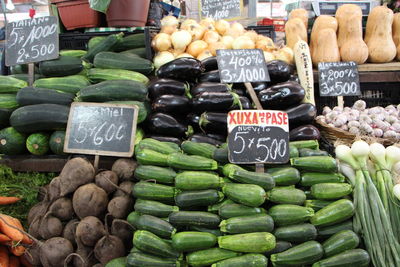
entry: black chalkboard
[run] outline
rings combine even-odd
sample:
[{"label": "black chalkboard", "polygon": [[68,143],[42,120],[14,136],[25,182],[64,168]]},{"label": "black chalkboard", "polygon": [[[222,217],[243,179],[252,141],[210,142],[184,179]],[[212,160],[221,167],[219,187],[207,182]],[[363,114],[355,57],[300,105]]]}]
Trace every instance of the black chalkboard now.
[{"label": "black chalkboard", "polygon": [[222,83],[238,83],[270,81],[270,79],[267,67],[264,56],[263,51],[259,49],[239,49],[233,50],[224,49],[220,50],[217,50],[217,59],[218,67],[220,74],[220,78]]},{"label": "black chalkboard", "polygon": [[335,15],[338,8],[339,7],[344,4],[354,4],[360,6],[363,15],[366,16],[370,13],[370,7],[371,3],[369,2],[359,2],[355,1],[357,2],[318,2],[319,11],[320,15]]},{"label": "black chalkboard", "polygon": [[241,17],[241,12],[243,4],[243,0],[223,0],[225,1],[217,0],[199,0],[201,18],[213,18],[214,20],[227,19],[236,19]]},{"label": "black chalkboard", "polygon": [[267,163],[287,163],[289,160],[289,136],[288,117],[287,113],[280,111],[264,110],[260,111],[250,110],[245,111],[231,111],[228,115],[228,127],[229,131],[228,140],[228,150],[229,160],[231,163],[242,164]]},{"label": "black chalkboard", "polygon": [[6,27],[6,38],[7,42],[6,49],[6,65],[9,66],[43,61],[58,58],[59,54],[58,26],[56,17],[52,16],[45,17],[41,17],[13,22],[9,22]]},{"label": "black chalkboard", "polygon": [[89,154],[111,156],[130,157],[133,155],[134,143],[138,111],[138,107],[134,105],[116,104],[76,102],[72,104],[69,116],[64,147],[64,152],[71,153]]},{"label": "black chalkboard", "polygon": [[352,96],[361,95],[357,65],[355,62],[326,62],[318,64],[319,76],[319,86],[320,96]]}]

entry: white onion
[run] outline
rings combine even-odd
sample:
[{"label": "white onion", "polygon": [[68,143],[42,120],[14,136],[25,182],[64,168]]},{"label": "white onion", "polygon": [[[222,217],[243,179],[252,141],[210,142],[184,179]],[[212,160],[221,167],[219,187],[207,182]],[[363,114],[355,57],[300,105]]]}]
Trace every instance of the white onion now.
[{"label": "white onion", "polygon": [[175,59],[174,55],[171,52],[165,51],[158,53],[154,58],[153,60],[155,68],[157,69],[161,66]]},{"label": "white onion", "polygon": [[172,43],[175,50],[182,51],[182,52],[186,50],[186,47],[190,44],[192,40],[192,36],[188,31],[184,30],[180,30],[178,31],[173,33],[171,36]]},{"label": "white onion", "polygon": [[232,49],[232,44],[234,40],[234,38],[230,36],[225,36],[221,37],[221,42],[225,44],[223,45],[225,45],[226,49]]},{"label": "white onion", "polygon": [[255,44],[254,43],[249,37],[245,36],[239,36],[241,37],[237,37],[232,44],[232,48],[235,49],[253,49],[255,48]]},{"label": "white onion", "polygon": [[160,52],[165,51],[169,51],[167,50],[171,49],[172,44],[170,35],[165,33],[158,33],[154,38],[152,42],[152,46],[156,51]]},{"label": "white onion", "polygon": [[215,22],[215,30],[221,35],[225,35],[225,34],[228,30],[229,28],[230,30],[230,26],[229,22],[228,22],[224,20],[217,20],[219,21]]},{"label": "white onion", "polygon": [[161,25],[164,26],[171,26],[178,27],[179,23],[178,19],[174,16],[167,16],[161,19]]},{"label": "white onion", "polygon": [[194,57],[196,57],[202,53],[202,52],[208,48],[208,44],[205,42],[201,40],[198,40],[191,43],[190,44],[187,49],[186,52],[190,54]]}]

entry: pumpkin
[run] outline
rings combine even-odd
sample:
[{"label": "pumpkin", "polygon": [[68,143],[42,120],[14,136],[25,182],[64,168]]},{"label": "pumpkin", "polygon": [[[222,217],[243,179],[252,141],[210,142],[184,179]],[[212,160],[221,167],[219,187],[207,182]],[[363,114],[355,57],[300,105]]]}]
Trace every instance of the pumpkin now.
[{"label": "pumpkin", "polygon": [[373,8],[371,12],[368,17],[366,31],[365,41],[368,47],[369,53],[368,61],[375,63],[381,63],[390,62],[396,57],[397,51],[396,46],[393,40],[392,33],[392,27],[394,15],[392,10],[384,6],[378,6]]},{"label": "pumpkin", "polygon": [[340,55],[339,48],[337,43],[337,39],[336,32],[330,28],[326,28],[319,31],[316,42],[314,44],[314,54],[312,57],[313,64],[317,67],[319,62],[340,62]]},{"label": "pumpkin", "polygon": [[302,20],[298,18],[293,18],[288,20],[285,26],[286,42],[288,47],[292,48],[293,49],[295,44],[300,40],[305,40],[303,41],[307,42],[307,31],[305,26]]},{"label": "pumpkin", "polygon": [[329,28],[333,30],[336,36],[338,25],[337,21],[334,17],[326,15],[322,15],[318,17],[317,17],[313,25],[310,41],[310,47],[311,57],[314,58],[313,50],[314,52],[315,43],[317,42],[317,38],[319,34],[319,32],[323,29]]},{"label": "pumpkin", "polygon": [[308,28],[308,11],[302,8],[298,8],[300,9],[295,9],[291,11],[289,15],[289,19],[296,18],[300,18],[303,22],[307,30]]},{"label": "pumpkin", "polygon": [[400,60],[400,13],[396,13],[395,15],[394,13],[394,18],[392,28],[393,40],[397,48],[397,60]]}]

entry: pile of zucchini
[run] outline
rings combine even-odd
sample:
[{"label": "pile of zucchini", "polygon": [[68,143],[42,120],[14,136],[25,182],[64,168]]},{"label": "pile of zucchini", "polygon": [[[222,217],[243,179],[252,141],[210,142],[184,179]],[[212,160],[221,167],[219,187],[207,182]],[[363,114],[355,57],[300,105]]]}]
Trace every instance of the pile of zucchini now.
[{"label": "pile of zucchini", "polygon": [[370,260],[367,252],[359,247],[361,238],[353,231],[352,220],[354,208],[351,198],[352,188],[337,171],[336,161],[324,151],[318,150],[318,141],[298,141],[290,143],[291,159],[290,165],[280,166],[270,166],[265,173],[256,173],[252,166],[239,166],[227,163],[227,150],[225,144],[218,148],[210,144],[185,141],[180,147],[174,143],[157,141],[146,137],[137,144],[135,154],[138,164],[134,176],[138,181],[133,188],[133,194],[136,199],[134,210],[126,220],[136,228],[133,240],[133,249],[127,257],[127,266],[184,266],[184,261],[190,266],[211,266],[215,267],[236,266],[267,266],[269,261],[274,266],[312,266],[316,267],[339,266],[368,266]]}]

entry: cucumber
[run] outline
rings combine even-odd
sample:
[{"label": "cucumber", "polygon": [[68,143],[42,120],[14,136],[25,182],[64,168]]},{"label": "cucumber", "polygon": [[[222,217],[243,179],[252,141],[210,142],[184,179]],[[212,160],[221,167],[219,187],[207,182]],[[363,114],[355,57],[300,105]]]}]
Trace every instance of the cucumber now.
[{"label": "cucumber", "polygon": [[181,252],[185,252],[196,251],[213,247],[217,242],[217,237],[211,233],[203,232],[191,232],[181,232],[173,235],[172,240],[172,245],[174,249]]},{"label": "cucumber", "polygon": [[270,257],[270,255],[275,254],[286,251],[287,250],[290,248],[292,248],[292,244],[289,242],[276,240],[276,245],[274,249],[263,254],[266,255],[268,257]]},{"label": "cucumber", "polygon": [[174,184],[175,180],[176,173],[173,169],[169,168],[162,167],[149,165],[140,165],[135,169],[134,176],[134,177],[140,180],[154,180],[159,183],[166,184]]},{"label": "cucumber", "polygon": [[83,70],[83,67],[81,59],[76,57],[66,56],[60,56],[59,58],[52,60],[43,61],[39,63],[39,70],[42,75],[48,77],[60,77],[77,74]]},{"label": "cucumber", "polygon": [[266,212],[264,208],[251,207],[239,204],[227,204],[220,207],[218,212],[220,217],[224,219],[228,219],[234,217],[243,216],[247,216],[259,214],[266,214]]},{"label": "cucumber", "polygon": [[327,206],[332,203],[334,202],[332,201],[320,200],[316,200],[312,199],[314,200],[306,200],[304,204],[305,207],[308,207],[314,209],[315,212]]},{"label": "cucumber", "polygon": [[328,156],[317,156],[313,157],[302,157],[289,159],[292,166],[304,171],[321,172],[336,172],[337,170],[337,166],[335,158]]},{"label": "cucumber", "polygon": [[369,266],[370,262],[370,257],[367,251],[366,251],[362,249],[351,249],[353,250],[348,250],[339,254],[317,262],[312,265],[312,267],[346,267],[350,266],[365,267]]},{"label": "cucumber", "polygon": [[218,262],[212,265],[211,267],[241,267],[245,266],[250,267],[266,267],[268,264],[268,260],[264,255],[260,254],[246,254],[246,255],[235,257]]},{"label": "cucumber", "polygon": [[132,213],[127,217],[132,219],[128,220],[130,224],[134,226],[137,230],[145,230],[150,232],[162,238],[170,238],[176,233],[176,229],[169,223],[164,220],[161,219],[154,216],[148,215],[141,215],[137,216]]},{"label": "cucumber", "polygon": [[322,226],[328,226],[336,224],[345,221],[353,216],[355,209],[352,201],[345,199],[340,199],[327,206],[316,212],[314,216],[312,217],[310,221],[313,225],[321,227]]},{"label": "cucumber", "polygon": [[180,153],[173,153],[169,155],[168,154],[167,162],[170,167],[185,170],[217,170],[218,168],[218,163],[214,160],[199,156],[191,156]]},{"label": "cucumber", "polygon": [[324,242],[322,244],[325,253],[325,257],[330,257],[336,255],[345,251],[357,248],[360,242],[360,240],[357,234],[350,230],[344,230],[335,234],[328,239]]},{"label": "cucumber", "polygon": [[88,79],[94,83],[113,80],[129,80],[139,82],[145,84],[143,85],[147,85],[149,81],[148,77],[138,72],[126,70],[116,69],[109,69],[91,68],[93,69],[89,69],[87,75]]},{"label": "cucumber", "polygon": [[348,195],[352,193],[352,187],[350,184],[344,183],[322,183],[320,184],[316,184],[311,187],[311,194],[314,198],[324,200],[332,200],[341,198]]},{"label": "cucumber", "polygon": [[219,216],[215,214],[207,212],[195,211],[177,211],[179,212],[174,212],[169,215],[168,217],[168,221],[173,225],[177,227],[182,226],[196,226],[208,228],[217,228],[220,222],[221,221]]},{"label": "cucumber", "polygon": [[322,258],[324,253],[323,248],[321,244],[315,241],[309,241],[293,247],[283,252],[275,254],[272,254],[270,259],[274,266],[295,266],[310,265],[316,262]]},{"label": "cucumber", "polygon": [[190,171],[184,171],[180,173],[175,177],[175,188],[183,190],[195,190],[212,189],[216,189],[220,188],[223,183],[223,179],[218,176],[218,174],[212,172]]},{"label": "cucumber", "polygon": [[228,183],[223,186],[222,190],[225,195],[232,200],[239,203],[252,207],[257,207],[261,205],[265,202],[266,195],[265,190],[261,187],[257,185],[249,184],[240,184]]},{"label": "cucumber", "polygon": [[142,230],[137,230],[134,234],[133,241],[133,245],[143,252],[151,254],[158,256],[170,258],[178,258],[180,255],[180,253],[173,249],[171,245],[170,245],[154,234],[148,231]]},{"label": "cucumber", "polygon": [[105,51],[109,51],[118,43],[122,41],[124,34],[125,33],[120,33],[116,34],[112,34],[108,36],[103,40],[99,41],[97,44],[90,48],[88,52],[82,57],[82,59],[88,62],[93,62],[94,57],[99,53]]},{"label": "cucumber", "polygon": [[196,267],[209,266],[213,264],[214,263],[227,259],[239,256],[241,254],[240,253],[232,251],[219,248],[209,248],[211,249],[202,250],[194,252],[187,254],[186,259],[187,263],[191,266]]},{"label": "cucumber", "polygon": [[231,200],[227,198],[225,199],[224,200],[220,202],[215,204],[208,207],[207,211],[210,212],[218,214],[219,209],[224,205],[229,204],[233,204],[235,203]]},{"label": "cucumber", "polygon": [[152,62],[146,59],[129,54],[123,54],[112,52],[108,52],[104,51],[97,54],[94,58],[94,65],[96,68],[113,69],[118,69],[134,71],[147,75],[151,73],[154,68]]},{"label": "cucumber", "polygon": [[210,229],[196,226],[192,226],[188,228],[190,228],[190,230],[200,232],[205,232],[210,233],[218,237],[218,236],[222,236],[223,235],[222,232],[218,229]]},{"label": "cucumber", "polygon": [[345,178],[342,174],[338,173],[314,173],[306,172],[301,175],[301,178],[300,185],[307,187],[315,184],[324,183],[343,183],[345,182]]},{"label": "cucumber", "polygon": [[276,185],[279,186],[288,186],[297,184],[300,180],[301,176],[299,171],[295,168],[291,167],[285,167],[283,168],[279,168],[272,170],[271,171],[267,170],[267,174],[268,172],[274,180]]},{"label": "cucumber", "polygon": [[176,212],[180,209],[176,206],[172,206],[164,204],[160,202],[149,200],[137,199],[134,206],[134,210],[143,214],[146,214],[162,218],[167,217],[173,212]]},{"label": "cucumber", "polygon": [[258,253],[263,253],[273,249],[276,245],[276,241],[274,236],[270,233],[266,232],[254,232],[252,233],[239,234],[222,236],[218,237],[218,244],[220,248],[239,252]]},{"label": "cucumber", "polygon": [[138,148],[141,149],[148,149],[164,154],[168,155],[173,153],[180,152],[180,150],[179,146],[172,146],[166,142],[162,142],[155,139],[149,138],[145,138],[139,143]]},{"label": "cucumber", "polygon": [[267,192],[267,199],[272,202],[280,204],[286,204],[301,205],[305,202],[306,198],[306,197],[305,193],[301,190],[291,187],[276,187],[271,190]]},{"label": "cucumber", "polygon": [[228,156],[228,148],[219,148],[215,150],[214,149],[213,157],[211,157],[219,163],[224,164],[225,164],[229,163]]},{"label": "cucumber", "polygon": [[279,226],[283,226],[297,224],[305,222],[312,218],[314,215],[314,211],[312,208],[308,208],[296,205],[286,204],[281,204],[273,206],[269,209],[268,213],[274,220],[275,224]]},{"label": "cucumber", "polygon": [[299,156],[302,157],[319,156],[327,156],[329,155],[328,152],[321,150],[312,149],[308,148],[300,148],[299,150],[298,148],[299,154]]},{"label": "cucumber", "polygon": [[133,186],[132,194],[137,198],[152,200],[168,203],[174,203],[175,188],[174,187],[142,181],[137,183]]},{"label": "cucumber", "polygon": [[273,233],[277,240],[285,241],[293,243],[297,243],[297,244],[312,240],[315,240],[317,237],[317,230],[314,225],[307,223],[303,224],[284,226],[275,229],[274,233]]},{"label": "cucumber", "polygon": [[260,173],[252,172],[242,169],[232,169],[228,174],[227,176],[231,179],[237,182],[247,184],[252,184],[257,185],[261,187],[266,190],[270,190],[275,187],[275,181],[272,177],[272,176],[267,173]]},{"label": "cucumber", "polygon": [[322,239],[325,239],[333,235],[338,232],[345,230],[349,230],[353,231],[353,223],[351,219],[340,223],[338,223],[330,226],[322,227],[317,227],[318,233],[318,237]]},{"label": "cucumber", "polygon": [[168,165],[168,155],[163,154],[149,149],[139,149],[135,151],[135,155],[137,160],[139,164],[144,165],[169,166]]},{"label": "cucumber", "polygon": [[175,197],[175,202],[177,206],[181,208],[196,207],[206,206],[214,204],[220,202],[224,197],[224,195],[220,192],[214,189],[208,189],[204,190],[190,191],[185,191],[178,193]]},{"label": "cucumber", "polygon": [[264,214],[256,214],[258,215],[244,216],[240,216],[227,219],[222,221],[219,225],[221,232],[232,234],[248,233],[255,232],[271,232],[274,228],[274,222],[271,216]]},{"label": "cucumber", "polygon": [[181,145],[183,151],[187,154],[200,156],[208,158],[213,159],[213,156],[214,152],[217,148],[216,146],[206,143],[198,143],[190,141],[183,141]]},{"label": "cucumber", "polygon": [[175,259],[168,259],[163,257],[159,257],[148,254],[141,252],[132,252],[127,256],[126,261],[127,266],[132,267],[152,266],[153,267],[181,267],[182,265]]},{"label": "cucumber", "polygon": [[318,140],[304,140],[300,141],[293,141],[289,143],[289,145],[298,148],[296,149],[306,148],[315,149],[313,150],[319,149],[319,144]]}]

